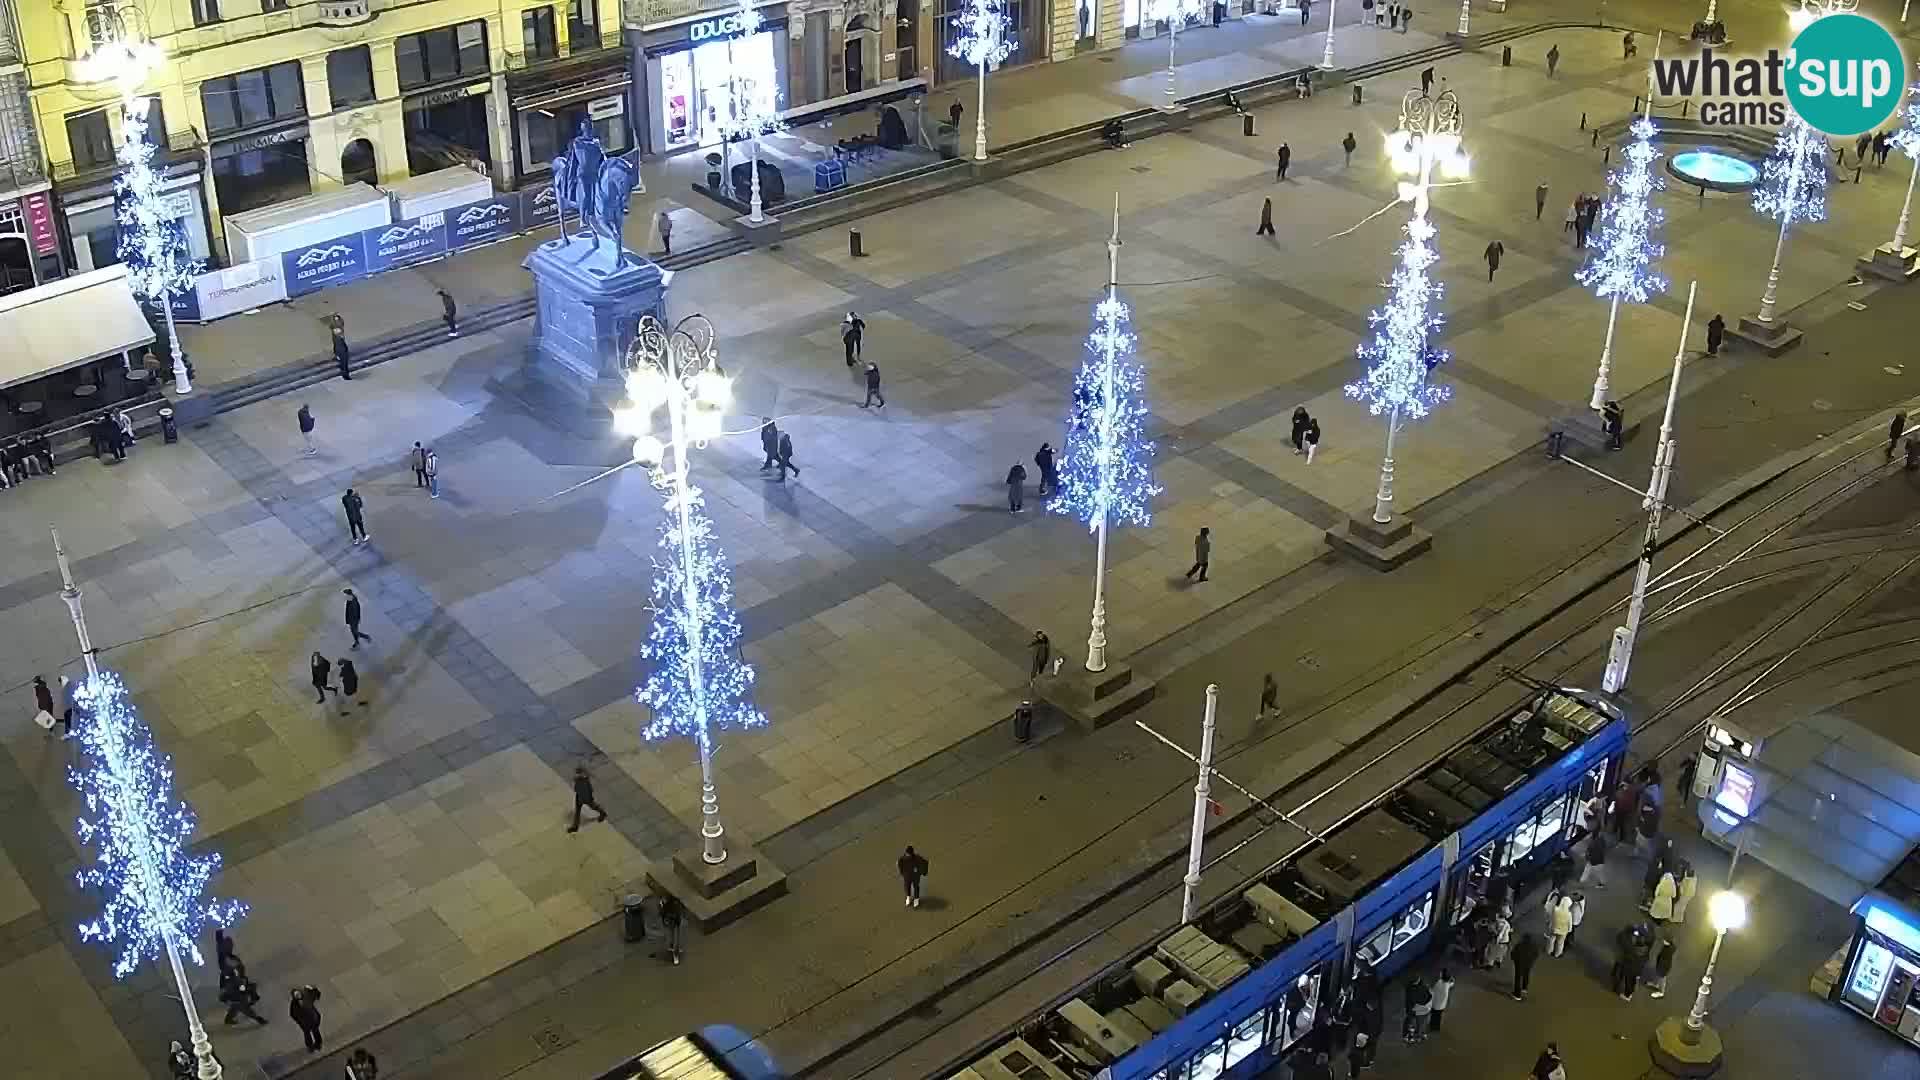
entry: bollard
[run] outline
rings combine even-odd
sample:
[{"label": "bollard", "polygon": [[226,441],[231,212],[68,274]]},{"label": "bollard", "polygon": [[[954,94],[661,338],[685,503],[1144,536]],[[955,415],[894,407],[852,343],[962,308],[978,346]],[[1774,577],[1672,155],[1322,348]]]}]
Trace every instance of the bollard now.
[{"label": "bollard", "polygon": [[164,407],[158,410],[158,415],[161,423],[163,442],[167,444],[177,443],[179,436],[174,410],[169,407]]},{"label": "bollard", "polygon": [[1506,67],[1510,67],[1512,63],[1512,50],[1511,46],[1505,46],[1502,51],[1501,66]]},{"label": "bollard", "polygon": [[1357,83],[1352,86],[1352,102],[1355,106],[1362,104],[1362,85]]},{"label": "bollard", "polygon": [[622,900],[622,937],[626,943],[638,943],[646,940],[644,909],[644,898],[638,894],[628,894]]},{"label": "bollard", "polygon": [[1243,123],[1243,135],[1247,137],[1254,137],[1256,133],[1255,128],[1255,117],[1250,112],[1242,115]]},{"label": "bollard", "polygon": [[848,241],[850,257],[859,258],[865,255],[862,245],[862,234],[858,228],[850,228]]}]

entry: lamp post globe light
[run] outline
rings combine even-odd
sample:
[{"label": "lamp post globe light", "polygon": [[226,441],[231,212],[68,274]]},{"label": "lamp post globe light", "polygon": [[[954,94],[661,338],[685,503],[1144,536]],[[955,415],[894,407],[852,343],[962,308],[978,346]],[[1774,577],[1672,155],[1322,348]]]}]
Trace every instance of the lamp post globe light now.
[{"label": "lamp post globe light", "polygon": [[967,0],[967,4],[955,18],[956,39],[948,49],[949,55],[975,66],[977,75],[977,103],[976,107],[975,160],[984,162],[988,158],[985,113],[985,76],[990,69],[995,69],[1015,50],[1006,33],[1008,22],[1004,0]]},{"label": "lamp post globe light", "polygon": [[1747,921],[1746,899],[1737,892],[1721,891],[1709,900],[1709,918],[1715,932],[1714,942],[1691,1009],[1684,1018],[1670,1017],[1656,1028],[1650,1047],[1654,1062],[1673,1077],[1706,1077],[1717,1071],[1723,1061],[1723,1043],[1717,1031],[1706,1022],[1710,994],[1717,961],[1727,933],[1744,927]]},{"label": "lamp post globe light", "polygon": [[1383,526],[1392,522],[1395,438],[1402,422],[1420,419],[1450,397],[1450,388],[1430,382],[1431,371],[1448,358],[1446,352],[1429,346],[1430,335],[1445,321],[1436,308],[1442,289],[1427,273],[1438,257],[1432,243],[1436,231],[1428,218],[1430,190],[1436,169],[1448,178],[1463,179],[1470,166],[1461,146],[1462,115],[1457,97],[1449,90],[1433,98],[1418,90],[1404,96],[1398,127],[1386,140],[1394,172],[1412,178],[1398,182],[1398,198],[1413,206],[1385,305],[1368,316],[1375,335],[1358,349],[1358,357],[1368,366],[1362,379],[1343,388],[1349,398],[1365,402],[1371,414],[1387,416],[1386,446],[1376,492],[1372,521]]},{"label": "lamp post globe light", "polygon": [[198,269],[173,218],[163,208],[160,173],[152,166],[156,147],[147,139],[147,100],[138,96],[143,85],[164,60],[164,52],[140,32],[134,13],[113,6],[87,8],[91,49],[75,66],[77,76],[87,83],[111,83],[120,95],[123,115],[122,138],[115,154],[121,168],[116,180],[119,231],[118,251],[126,267],[130,287],[138,295],[157,305],[164,316],[176,395],[190,394],[192,388],[173,313],[173,298],[192,289]]},{"label": "lamp post globe light", "polygon": [[759,137],[785,130],[786,126],[780,115],[777,71],[770,57],[762,59],[757,52],[750,52],[764,20],[753,0],[741,0],[734,19],[740,25],[726,45],[728,52],[728,95],[720,125],[723,137],[728,142],[747,140],[750,144],[750,195],[749,220],[757,225],[768,221],[764,212],[758,163]]},{"label": "lamp post globe light", "polygon": [[[628,356],[627,402],[613,413],[616,431],[634,439],[632,455],[664,497],[667,512],[653,564],[652,626],[640,653],[652,668],[635,695],[651,712],[640,734],[649,742],[682,735],[696,741],[701,769],[701,859],[710,866],[724,863],[728,856],[713,777],[714,733],[720,729],[757,729],[768,722],[750,698],[756,673],[740,654],[741,627],[734,607],[729,566],[703,508],[701,492],[689,479],[690,451],[721,435],[726,406],[731,402],[730,381],[719,367],[713,326],[704,316],[692,315],[669,328],[650,315],[643,317]],[[667,417],[665,440],[652,433],[653,416],[663,409]]]}]

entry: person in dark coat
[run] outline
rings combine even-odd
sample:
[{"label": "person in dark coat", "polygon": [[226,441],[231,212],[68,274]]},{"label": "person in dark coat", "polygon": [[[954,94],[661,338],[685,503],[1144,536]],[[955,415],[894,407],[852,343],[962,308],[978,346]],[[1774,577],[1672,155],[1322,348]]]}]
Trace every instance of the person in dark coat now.
[{"label": "person in dark coat", "polygon": [[350,381],[352,377],[350,373],[350,361],[351,353],[350,348],[343,334],[335,334],[332,343],[332,349],[337,368],[341,379]]},{"label": "person in dark coat", "polygon": [[1554,76],[1561,55],[1555,43],[1550,48],[1546,55],[1547,70],[1550,78]]},{"label": "person in dark coat", "polygon": [[1531,971],[1541,952],[1541,946],[1536,935],[1530,932],[1523,934],[1512,950],[1511,956],[1514,972],[1512,997],[1516,1000],[1524,1000],[1530,981]]},{"label": "person in dark coat", "polygon": [[868,362],[865,368],[865,389],[866,393],[862,408],[875,407],[884,407],[885,399],[881,392],[881,375],[876,363]]},{"label": "person in dark coat", "polygon": [[905,906],[918,908],[921,902],[923,881],[930,869],[928,861],[909,844],[897,861],[897,868],[902,880],[905,897]]},{"label": "person in dark coat", "polygon": [[1428,95],[1435,78],[1435,67],[1429,66],[1420,71],[1421,87],[1422,95]]},{"label": "person in dark coat", "polygon": [[214,939],[217,970],[223,978],[240,965],[231,936],[227,934],[223,928],[216,927],[214,931]]},{"label": "person in dark coat", "polygon": [[1536,207],[1536,221],[1540,221],[1543,215],[1549,191],[1549,184],[1543,180],[1535,189]]},{"label": "person in dark coat", "polygon": [[1533,1080],[1565,1080],[1565,1072],[1560,1054],[1556,1043],[1549,1042],[1536,1060],[1530,1075]]},{"label": "person in dark coat", "polygon": [[1040,473],[1038,494],[1043,497],[1053,493],[1058,490],[1059,478],[1055,461],[1055,453],[1049,443],[1043,443],[1033,458]]},{"label": "person in dark coat", "polygon": [[1583,885],[1593,881],[1597,888],[1605,889],[1605,866],[1608,853],[1609,842],[1605,828],[1596,828],[1591,835],[1586,846],[1585,861],[1578,882]]},{"label": "person in dark coat", "polygon": [[1265,673],[1263,678],[1259,701],[1257,717],[1265,717],[1277,711],[1277,683],[1271,673]]},{"label": "person in dark coat", "polygon": [[1907,422],[1907,414],[1903,411],[1894,414],[1889,427],[1889,438],[1885,454],[1886,461],[1890,463],[1898,443],[1906,428]]},{"label": "person in dark coat", "polygon": [[447,327],[449,337],[457,336],[457,303],[450,293],[445,288],[438,290],[438,295],[442,303],[443,311],[443,320]]},{"label": "person in dark coat", "polygon": [[321,1014],[316,1005],[321,993],[311,985],[293,989],[290,993],[289,1016],[301,1030],[306,1048],[311,1052],[319,1052],[323,1047],[321,1028]]},{"label": "person in dark coat", "polygon": [[1345,165],[1350,167],[1352,155],[1357,148],[1357,142],[1353,133],[1348,131],[1342,140],[1341,144],[1345,157]]},{"label": "person in dark coat", "polygon": [[1201,527],[1194,540],[1195,561],[1193,565],[1186,573],[1185,577],[1190,580],[1194,580],[1194,574],[1198,574],[1197,582],[1204,582],[1208,580],[1211,544],[1209,527]]},{"label": "person in dark coat", "polygon": [[258,986],[247,976],[244,965],[236,962],[232,969],[223,976],[219,1000],[229,1007],[224,1021],[225,1025],[233,1025],[239,1015],[248,1017],[265,1026],[269,1021],[254,1009],[260,1000]]},{"label": "person in dark coat", "polygon": [[1276,150],[1276,182],[1285,180],[1291,161],[1291,152],[1290,145],[1283,142]]},{"label": "person in dark coat", "polygon": [[791,470],[796,477],[800,474],[800,468],[792,462],[793,449],[790,435],[783,430],[779,435],[778,448],[778,461],[780,472],[777,481],[784,482],[787,471]]},{"label": "person in dark coat", "polygon": [[1410,1042],[1419,1042],[1425,1033],[1425,1016],[1431,1004],[1431,993],[1422,977],[1416,973],[1409,977],[1404,986],[1403,1040]]},{"label": "person in dark coat", "polygon": [[659,896],[658,913],[666,939],[667,957],[672,964],[679,965],[684,955],[684,908],[679,899],[666,891]]},{"label": "person in dark coat", "polygon": [[850,309],[842,323],[842,334],[846,366],[852,368],[861,351],[865,323]]},{"label": "person in dark coat", "polygon": [[1725,320],[1721,315],[1716,313],[1707,325],[1706,339],[1708,355],[1716,355],[1724,339],[1726,328]]},{"label": "person in dark coat", "polygon": [[592,779],[583,764],[575,767],[573,778],[574,804],[572,824],[565,830],[570,833],[576,833],[580,826],[581,810],[589,807],[598,813],[597,821],[605,822],[609,814],[596,802]]},{"label": "person in dark coat", "polygon": [[1031,663],[1030,680],[1039,678],[1044,674],[1051,659],[1050,640],[1044,632],[1036,630],[1029,644],[1031,655]]},{"label": "person in dark coat", "polygon": [[[50,717],[57,716],[51,690],[42,675],[36,675],[33,679],[33,687],[37,710],[45,713]],[[48,730],[52,730],[49,722]]]},{"label": "person in dark coat", "polygon": [[1488,266],[1488,278],[1489,284],[1493,281],[1501,260],[1504,254],[1504,245],[1497,239],[1490,242],[1485,249],[1483,256]]},{"label": "person in dark coat", "polygon": [[178,1040],[172,1040],[169,1052],[169,1067],[175,1080],[195,1080],[197,1073],[197,1063],[192,1053]]},{"label": "person in dark coat", "polygon": [[346,1070],[347,1080],[378,1080],[379,1070],[377,1059],[370,1052],[363,1048],[357,1048],[347,1063]]},{"label": "person in dark coat", "polygon": [[317,448],[314,442],[313,435],[316,425],[314,417],[308,405],[302,403],[297,412],[297,423],[304,442],[304,453],[308,456],[317,455]]},{"label": "person in dark coat", "polygon": [[963,105],[959,100],[955,100],[950,107],[949,112],[950,122],[957,132],[960,127],[964,109]]},{"label": "person in dark coat", "polygon": [[1020,463],[1016,462],[1009,470],[1005,478],[1010,511],[1014,513],[1021,513],[1023,506],[1024,484],[1026,477],[1026,471]]},{"label": "person in dark coat", "polygon": [[1623,412],[1617,401],[1607,401],[1602,412],[1603,424],[1608,440],[1608,448],[1612,451],[1620,451],[1623,447]]},{"label": "person in dark coat", "polygon": [[1632,1000],[1647,959],[1638,944],[1638,927],[1634,925],[1622,926],[1615,939],[1616,955],[1612,971],[1612,990],[1623,1000]]},{"label": "person in dark coat", "polygon": [[360,640],[372,641],[371,636],[363,633],[360,629],[362,618],[362,607],[359,599],[352,588],[347,588],[342,591],[346,597],[344,612],[344,619],[352,639],[351,648],[357,649]]},{"label": "person in dark coat", "polygon": [[342,504],[349,527],[352,543],[356,545],[366,543],[370,538],[364,524],[364,503],[362,498],[353,488],[347,488],[342,497]]},{"label": "person in dark coat", "polygon": [[1304,406],[1297,406],[1292,414],[1290,440],[1295,455],[1303,453],[1303,435],[1310,422],[1310,416]]},{"label": "person in dark coat", "polygon": [[[356,668],[350,658],[341,658],[337,665],[340,680],[343,707],[347,700],[356,698],[359,690],[359,677]],[[346,715],[344,707],[341,714]]]},{"label": "person in dark coat", "polygon": [[778,453],[780,433],[772,417],[763,417],[759,432],[765,460],[759,470],[763,472],[776,467],[779,459]]},{"label": "person in dark coat", "polygon": [[1272,197],[1265,197],[1263,201],[1259,224],[1256,230],[1256,236],[1275,236],[1275,231],[1272,218]]},{"label": "person in dark coat", "polygon": [[332,690],[338,692],[336,688],[330,685],[331,664],[323,655],[316,651],[310,657],[310,671],[312,684],[317,694],[317,703],[325,704],[326,692]]}]

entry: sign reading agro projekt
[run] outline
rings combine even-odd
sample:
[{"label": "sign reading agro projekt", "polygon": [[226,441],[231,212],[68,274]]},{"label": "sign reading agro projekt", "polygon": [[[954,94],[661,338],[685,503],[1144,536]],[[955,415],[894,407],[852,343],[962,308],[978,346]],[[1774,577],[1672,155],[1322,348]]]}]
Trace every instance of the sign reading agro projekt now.
[{"label": "sign reading agro projekt", "polygon": [[449,238],[449,246],[457,251],[490,243],[516,235],[520,229],[519,219],[520,197],[516,194],[509,194],[469,204],[447,211]]},{"label": "sign reading agro projekt", "polygon": [[361,234],[356,233],[318,244],[281,253],[286,292],[290,296],[298,296],[359,278],[367,273],[366,259]]},{"label": "sign reading agro projekt", "polygon": [[412,219],[402,219],[385,226],[364,231],[359,235],[366,250],[367,273],[375,273],[444,256],[448,251],[448,236],[444,214],[435,213]]}]

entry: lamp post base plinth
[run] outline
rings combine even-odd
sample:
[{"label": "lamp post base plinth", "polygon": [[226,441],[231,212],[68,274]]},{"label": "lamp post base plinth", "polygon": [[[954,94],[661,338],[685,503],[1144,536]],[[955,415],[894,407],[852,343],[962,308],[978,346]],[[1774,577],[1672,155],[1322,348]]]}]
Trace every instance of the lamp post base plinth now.
[{"label": "lamp post base plinth", "polygon": [[1911,246],[1897,249],[1890,243],[1881,245],[1857,260],[1856,269],[1859,274],[1897,282],[1907,280],[1920,273],[1920,252]]},{"label": "lamp post base plinth", "polygon": [[782,226],[779,218],[774,215],[763,211],[762,219],[756,222],[750,213],[737,216],[730,223],[730,228],[737,234],[747,239],[757,246],[766,246],[779,242],[782,236]]},{"label": "lamp post base plinth", "polygon": [[1325,541],[1329,546],[1378,570],[1385,571],[1394,569],[1429,550],[1433,541],[1432,533],[1416,527],[1403,515],[1396,515],[1386,524],[1377,523],[1369,516],[1354,516],[1326,532]]},{"label": "lamp post base plinth", "polygon": [[1791,326],[1784,317],[1777,315],[1770,322],[1763,322],[1755,316],[1741,316],[1736,325],[1729,332],[1731,336],[1752,346],[1770,356],[1778,356],[1798,346],[1803,338],[1803,332]]},{"label": "lamp post base plinth", "polygon": [[1092,731],[1125,717],[1152,699],[1157,685],[1149,680],[1136,678],[1131,665],[1110,659],[1099,673],[1079,670],[1074,665],[1064,665],[1060,674],[1043,676],[1033,682],[1033,694],[1064,714],[1081,730]]},{"label": "lamp post base plinth", "polygon": [[1649,1051],[1653,1064],[1669,1076],[1689,1080],[1697,1080],[1715,1075],[1723,1064],[1723,1044],[1718,1032],[1709,1024],[1696,1031],[1689,1029],[1684,1018],[1676,1016],[1667,1019],[1657,1026],[1649,1041]]},{"label": "lamp post base plinth", "polygon": [[1464,33],[1457,30],[1446,31],[1446,38],[1457,45],[1464,51],[1478,51],[1481,47],[1480,34],[1469,32]]},{"label": "lamp post base plinth", "polygon": [[674,853],[670,866],[655,864],[646,874],[648,885],[672,894],[683,904],[688,918],[705,933],[718,929],[787,893],[787,875],[769,862],[735,829],[727,830],[727,858],[721,863],[711,864],[704,861],[702,845],[698,841]]}]

